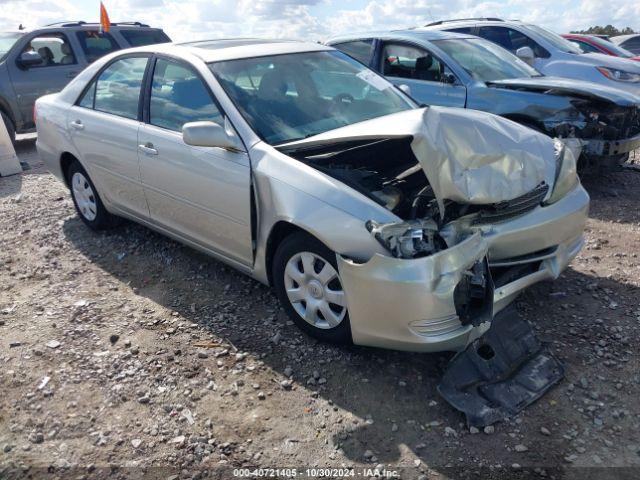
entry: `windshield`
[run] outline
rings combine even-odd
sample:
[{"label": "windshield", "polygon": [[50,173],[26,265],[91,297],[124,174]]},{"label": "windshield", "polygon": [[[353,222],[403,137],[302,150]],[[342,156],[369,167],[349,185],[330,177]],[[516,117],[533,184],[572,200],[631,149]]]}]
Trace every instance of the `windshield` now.
[{"label": "windshield", "polygon": [[4,59],[6,55],[15,43],[21,36],[21,33],[0,33],[0,60]]},{"label": "windshield", "polygon": [[432,43],[442,50],[470,74],[475,80],[485,82],[507,79],[540,76],[539,72],[500,46],[492,42],[482,39],[449,39],[432,41]]},{"label": "windshield", "polygon": [[633,53],[611,42],[598,37],[590,37],[590,39],[593,43],[597,44],[621,57],[626,58],[631,58],[635,56]]},{"label": "windshield", "polygon": [[257,134],[268,143],[274,145],[308,137],[351,124],[413,108],[414,104],[385,79],[343,53],[335,51],[322,51],[223,61],[210,64],[210,68],[241,113]]},{"label": "windshield", "polygon": [[527,28],[538,34],[548,42],[555,48],[567,53],[582,54],[582,50],[576,45],[568,40],[553,32],[545,29],[536,25],[527,24]]}]

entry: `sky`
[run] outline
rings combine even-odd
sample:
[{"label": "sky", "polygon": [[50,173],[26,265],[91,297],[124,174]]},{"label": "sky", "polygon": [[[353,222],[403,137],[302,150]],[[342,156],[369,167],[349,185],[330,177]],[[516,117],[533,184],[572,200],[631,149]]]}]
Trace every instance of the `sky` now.
[{"label": "sky", "polygon": [[[619,28],[629,26],[640,31],[640,3],[636,0],[513,0],[491,1],[454,0],[223,0],[103,0],[112,22],[123,21],[139,21],[163,28],[175,42],[211,38],[249,36],[289,38],[321,41],[333,35],[371,30],[411,27],[442,19],[486,16],[518,19],[538,24],[560,33],[591,26],[611,24]],[[0,0],[0,30],[15,30],[21,22],[27,29],[63,20],[99,21],[99,0]]]}]

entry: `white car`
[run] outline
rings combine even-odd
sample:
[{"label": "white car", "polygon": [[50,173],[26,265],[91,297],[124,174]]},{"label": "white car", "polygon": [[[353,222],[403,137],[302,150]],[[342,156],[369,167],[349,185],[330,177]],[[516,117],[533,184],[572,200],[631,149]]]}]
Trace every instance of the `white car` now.
[{"label": "white car", "polygon": [[585,53],[575,44],[555,33],[542,27],[519,21],[494,18],[480,18],[476,19],[448,20],[429,23],[423,29],[441,30],[476,35],[498,44],[515,54],[545,75],[585,80],[625,90],[636,95],[640,95],[640,63],[628,59],[596,53]]},{"label": "white car", "polygon": [[129,218],[203,251],[274,287],[283,307],[300,328],[319,339],[415,351],[461,350],[489,328],[494,315],[528,286],[541,280],[556,278],[581,248],[589,198],[578,179],[571,151],[526,127],[488,113],[441,107],[421,108],[391,83],[341,52],[320,44],[246,39],[148,46],[115,53],[96,61],[59,93],[40,98],[36,104],[37,148],[48,169],[68,186],[81,220],[93,229],[111,227],[118,216]]}]

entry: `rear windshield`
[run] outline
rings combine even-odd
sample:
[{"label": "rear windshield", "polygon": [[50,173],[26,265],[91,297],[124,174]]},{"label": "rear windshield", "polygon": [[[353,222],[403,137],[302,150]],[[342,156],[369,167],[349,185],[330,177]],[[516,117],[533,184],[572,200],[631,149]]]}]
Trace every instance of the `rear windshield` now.
[{"label": "rear windshield", "polygon": [[129,44],[130,46],[134,47],[150,45],[154,44],[171,42],[171,39],[161,30],[151,30],[130,29],[126,30],[120,30],[121,34]]}]

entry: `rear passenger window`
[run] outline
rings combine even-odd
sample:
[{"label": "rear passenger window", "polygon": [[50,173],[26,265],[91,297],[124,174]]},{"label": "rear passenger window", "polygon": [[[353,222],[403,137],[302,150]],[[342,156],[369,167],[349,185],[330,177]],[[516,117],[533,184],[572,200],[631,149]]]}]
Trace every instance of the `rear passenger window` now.
[{"label": "rear passenger window", "polygon": [[331,46],[340,50],[364,64],[369,65],[373,43],[372,39],[364,39],[355,41],[336,44]]},{"label": "rear passenger window", "polygon": [[125,30],[120,30],[120,34],[124,37],[128,44],[133,47],[150,45],[154,44],[171,42],[170,38],[161,30],[150,30],[129,29]]},{"label": "rear passenger window", "polygon": [[154,70],[150,103],[150,124],[176,131],[180,131],[185,123],[197,121],[212,121],[223,125],[223,117],[202,81],[191,68],[162,59],[158,59]]},{"label": "rear passenger window", "polygon": [[113,38],[109,33],[101,33],[97,30],[77,31],[77,37],[80,44],[89,63],[90,63],[107,54],[119,49],[119,47]]},{"label": "rear passenger window", "polygon": [[95,92],[96,82],[93,82],[84,95],[78,104],[82,107],[87,108],[93,109],[94,107]]},{"label": "rear passenger window", "polygon": [[[139,102],[141,87],[147,62],[147,57],[127,57],[116,61],[111,64],[101,73],[96,82],[93,105],[96,110],[132,119],[136,119],[138,115]],[[84,106],[85,100],[91,93],[91,87],[81,101],[79,105]]]}]

